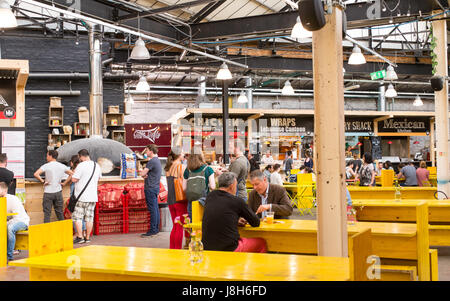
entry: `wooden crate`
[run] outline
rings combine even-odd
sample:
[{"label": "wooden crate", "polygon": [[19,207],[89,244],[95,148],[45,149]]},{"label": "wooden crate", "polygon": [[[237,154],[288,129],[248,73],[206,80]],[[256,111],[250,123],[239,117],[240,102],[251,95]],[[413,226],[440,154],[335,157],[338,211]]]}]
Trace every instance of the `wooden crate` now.
[{"label": "wooden crate", "polygon": [[124,114],[122,113],[104,113],[104,124],[107,126],[124,126]]},{"label": "wooden crate", "polygon": [[112,131],[111,132],[111,139],[119,142],[125,144],[125,131],[123,130],[114,130]]},{"label": "wooden crate", "polygon": [[108,113],[115,114],[120,114],[120,107],[118,106],[108,106]]},{"label": "wooden crate", "polygon": [[63,127],[63,107],[49,107],[49,127]]},{"label": "wooden crate", "polygon": [[85,123],[75,122],[73,128],[73,135],[76,136],[89,136],[89,123]]}]

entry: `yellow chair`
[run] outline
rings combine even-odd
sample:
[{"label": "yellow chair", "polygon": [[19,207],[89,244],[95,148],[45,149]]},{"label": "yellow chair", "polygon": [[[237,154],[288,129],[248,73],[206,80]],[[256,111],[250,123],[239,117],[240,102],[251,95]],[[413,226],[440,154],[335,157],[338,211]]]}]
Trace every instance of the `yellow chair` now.
[{"label": "yellow chair", "polygon": [[300,169],[291,169],[290,172],[291,176],[293,174],[298,174],[300,171]]},{"label": "yellow chair", "polygon": [[437,168],[435,167],[427,167],[427,171],[428,169],[430,173],[430,177],[432,175],[436,175],[437,173]]},{"label": "yellow chair", "polygon": [[384,187],[392,187],[394,182],[394,170],[382,170],[381,173],[381,186]]},{"label": "yellow chair", "polygon": [[297,176],[297,193],[293,199],[293,203],[298,209],[302,216],[306,212],[313,215],[311,209],[315,207],[315,184],[313,181],[312,174],[308,173],[304,174],[298,173]]}]

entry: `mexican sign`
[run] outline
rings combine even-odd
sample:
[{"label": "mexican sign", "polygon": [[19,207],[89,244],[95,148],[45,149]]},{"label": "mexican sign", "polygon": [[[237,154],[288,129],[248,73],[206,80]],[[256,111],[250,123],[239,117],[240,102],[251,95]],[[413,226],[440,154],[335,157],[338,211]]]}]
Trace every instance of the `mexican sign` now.
[{"label": "mexican sign", "polygon": [[383,133],[383,132],[388,133],[424,133],[429,132],[430,128],[430,123],[428,118],[423,118],[417,117],[413,118],[405,117],[403,118],[393,118],[378,122],[378,132]]},{"label": "mexican sign", "polygon": [[135,151],[141,152],[146,146],[150,144],[154,144],[158,146],[159,151],[158,152],[158,157],[166,157],[170,151],[171,147],[171,124],[167,123],[160,123],[156,124],[125,124],[126,140],[126,146]]},{"label": "mexican sign", "polygon": [[0,119],[16,119],[16,79],[0,79]]}]

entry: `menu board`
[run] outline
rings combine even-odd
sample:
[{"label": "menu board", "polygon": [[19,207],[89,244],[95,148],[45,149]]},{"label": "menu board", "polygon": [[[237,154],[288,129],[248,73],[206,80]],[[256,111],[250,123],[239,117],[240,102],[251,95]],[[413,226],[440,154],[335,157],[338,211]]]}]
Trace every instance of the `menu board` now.
[{"label": "menu board", "polygon": [[25,178],[25,132],[24,128],[0,128],[1,134],[1,152],[7,154],[7,168],[13,172],[15,178]]}]

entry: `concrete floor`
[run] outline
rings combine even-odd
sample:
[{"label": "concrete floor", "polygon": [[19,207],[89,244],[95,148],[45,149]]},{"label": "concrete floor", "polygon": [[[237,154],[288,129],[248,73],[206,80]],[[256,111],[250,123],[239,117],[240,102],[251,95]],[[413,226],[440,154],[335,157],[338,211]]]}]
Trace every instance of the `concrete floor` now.
[{"label": "concrete floor", "polygon": [[[154,237],[141,238],[139,233],[127,234],[117,234],[93,236],[90,245],[128,246],[152,248],[169,248],[169,238],[170,232],[161,232]],[[436,247],[438,250],[439,278],[442,281],[450,281],[450,247]],[[29,280],[28,272],[27,268],[9,266],[5,268],[0,268],[0,281],[25,281]],[[300,216],[297,210],[294,210],[293,219],[315,219],[315,216]],[[22,251],[20,254],[15,256],[15,259],[27,258],[27,251]],[[76,248],[86,246],[86,244],[80,244],[73,246]]]}]

